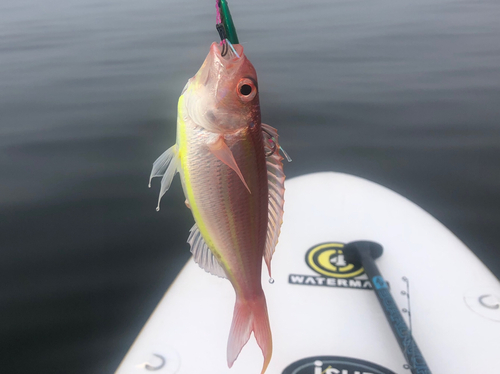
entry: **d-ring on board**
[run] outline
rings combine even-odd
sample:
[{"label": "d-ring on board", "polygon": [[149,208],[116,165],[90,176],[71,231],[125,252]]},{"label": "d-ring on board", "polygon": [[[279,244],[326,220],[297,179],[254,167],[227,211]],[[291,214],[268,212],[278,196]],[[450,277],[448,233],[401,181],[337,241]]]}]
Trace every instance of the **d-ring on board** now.
[{"label": "d-ring on board", "polygon": [[479,303],[483,306],[490,309],[499,309],[500,307],[500,302],[497,298],[496,303],[490,304],[484,301],[484,299],[489,298],[495,298],[495,296],[490,294],[484,294],[486,295],[481,295],[478,299]]},{"label": "d-ring on board", "polygon": [[137,367],[141,367],[149,371],[156,371],[161,369],[165,366],[166,362],[166,360],[163,356],[159,354],[153,353],[153,355],[157,357],[161,360],[160,364],[159,364],[155,366],[151,365],[149,362],[145,362],[139,365],[137,365]]}]

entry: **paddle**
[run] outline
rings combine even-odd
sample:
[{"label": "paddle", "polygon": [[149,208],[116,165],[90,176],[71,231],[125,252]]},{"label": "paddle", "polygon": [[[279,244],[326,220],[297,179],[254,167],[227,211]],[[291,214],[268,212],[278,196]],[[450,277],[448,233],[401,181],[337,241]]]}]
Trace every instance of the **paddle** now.
[{"label": "paddle", "polygon": [[374,260],[382,255],[383,251],[383,247],[378,243],[367,241],[356,241],[346,244],[343,249],[344,256],[352,262],[356,261],[361,263],[374,289],[379,302],[389,323],[401,349],[407,361],[412,374],[432,374],[426,362],[413,337],[411,331],[408,327],[393,298],[389,290],[389,287],[376,265]]}]

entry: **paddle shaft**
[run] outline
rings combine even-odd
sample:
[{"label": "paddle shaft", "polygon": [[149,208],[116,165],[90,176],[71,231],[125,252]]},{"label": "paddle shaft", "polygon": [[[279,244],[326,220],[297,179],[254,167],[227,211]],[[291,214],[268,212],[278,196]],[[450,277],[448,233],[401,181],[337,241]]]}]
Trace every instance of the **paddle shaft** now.
[{"label": "paddle shaft", "polygon": [[372,285],[381,306],[402,351],[409,365],[412,374],[432,374],[408,327],[391,294],[387,283],[381,274],[372,257],[368,246],[357,246],[360,261]]}]

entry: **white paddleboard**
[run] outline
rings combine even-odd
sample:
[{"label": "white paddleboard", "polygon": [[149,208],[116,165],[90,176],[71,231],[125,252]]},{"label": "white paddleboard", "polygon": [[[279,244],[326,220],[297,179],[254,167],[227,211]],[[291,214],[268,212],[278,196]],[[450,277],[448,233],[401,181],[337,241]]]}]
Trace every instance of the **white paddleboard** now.
[{"label": "white paddleboard", "polygon": [[[340,173],[318,173],[292,179],[286,182],[285,211],[281,235],[272,263],[274,283],[270,284],[264,268],[262,281],[267,300],[273,338],[274,352],[267,374],[368,374],[411,373],[403,367],[405,361],[389,325],[362,269],[346,262],[342,255],[343,243],[359,240],[372,240],[384,246],[384,253],[376,262],[385,279],[390,283],[392,295],[401,309],[408,308],[406,297],[400,292],[407,289],[403,277],[409,278],[413,335],[433,374],[462,373],[500,374],[500,282],[470,250],[439,222],[413,203],[386,188],[360,178]],[[135,374],[152,372],[170,374],[259,374],[262,367],[262,354],[252,335],[231,370],[226,365],[226,346],[236,296],[229,282],[206,273],[190,259],[154,312],[117,370],[117,374]]]}]

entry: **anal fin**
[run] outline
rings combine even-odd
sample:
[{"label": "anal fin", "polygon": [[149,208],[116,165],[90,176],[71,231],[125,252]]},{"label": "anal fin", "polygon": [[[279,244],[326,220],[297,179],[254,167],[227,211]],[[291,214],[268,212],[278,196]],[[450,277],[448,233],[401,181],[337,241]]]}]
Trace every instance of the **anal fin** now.
[{"label": "anal fin", "polygon": [[220,263],[215,257],[206,243],[202,236],[196,223],[190,230],[190,234],[187,241],[190,244],[191,248],[190,250],[193,255],[194,261],[203,269],[211,274],[215,275],[222,278],[227,278],[226,274],[224,269]]}]

